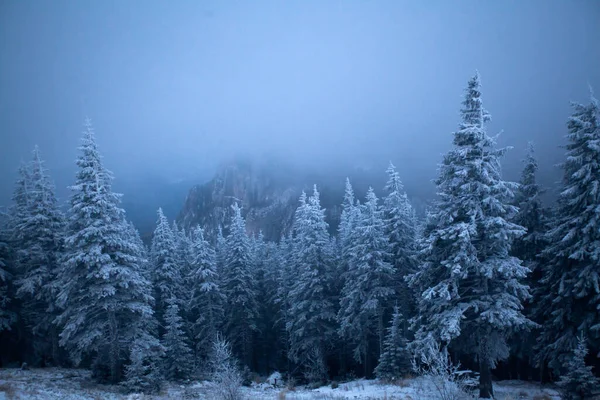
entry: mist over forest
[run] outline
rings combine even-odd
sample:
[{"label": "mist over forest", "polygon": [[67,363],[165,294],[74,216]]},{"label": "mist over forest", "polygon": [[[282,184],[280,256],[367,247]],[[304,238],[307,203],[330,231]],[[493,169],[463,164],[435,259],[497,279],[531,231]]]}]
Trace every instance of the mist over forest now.
[{"label": "mist over forest", "polygon": [[600,3],[596,1],[456,2],[363,1],[149,2],[8,1],[0,6],[0,398],[116,398],[283,399],[354,398],[469,399],[516,398],[582,400],[600,397],[600,102]]}]

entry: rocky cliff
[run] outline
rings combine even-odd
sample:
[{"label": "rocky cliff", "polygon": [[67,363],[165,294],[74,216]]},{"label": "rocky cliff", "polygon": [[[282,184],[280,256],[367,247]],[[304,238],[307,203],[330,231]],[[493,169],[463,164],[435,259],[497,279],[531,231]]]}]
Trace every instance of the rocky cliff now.
[{"label": "rocky cliff", "polygon": [[[308,177],[301,178],[292,167],[273,161],[254,162],[240,159],[223,165],[209,182],[195,186],[190,190],[178,219],[179,223],[187,229],[199,224],[212,236],[221,225],[226,233],[231,215],[231,205],[236,202],[241,205],[249,233],[255,234],[262,230],[267,240],[278,240],[282,234],[289,231],[301,191],[312,189],[312,184],[308,182]],[[327,216],[332,225],[337,225],[339,210],[331,201],[327,201],[333,194],[329,188],[324,188],[324,199],[328,204]]]}]

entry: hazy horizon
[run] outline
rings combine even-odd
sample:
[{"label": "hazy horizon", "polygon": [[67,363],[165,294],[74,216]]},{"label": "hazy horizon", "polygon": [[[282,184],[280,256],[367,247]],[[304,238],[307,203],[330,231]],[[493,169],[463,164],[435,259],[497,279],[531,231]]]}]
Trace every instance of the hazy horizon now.
[{"label": "hazy horizon", "polygon": [[34,144],[38,144],[60,192],[71,182],[84,118],[91,117],[107,167],[114,172],[118,183],[157,178],[167,180],[206,178],[218,163],[243,153],[255,158],[270,153],[297,165],[327,170],[357,165],[385,166],[390,159],[397,165],[409,191],[415,188],[430,192],[441,154],[448,150],[457,124],[464,87],[477,68],[482,76],[484,105],[492,114],[489,134],[500,132],[499,145],[513,145],[502,166],[508,179],[517,179],[527,140],[536,142],[542,183],[550,186],[560,175],[554,164],[561,161],[570,101],[588,102],[588,84],[600,88],[600,3],[595,1],[459,2],[348,1],[302,2],[187,2],[168,3],[135,1],[77,2],[68,1],[42,2],[8,0],[0,4],[0,134],[1,161],[0,204],[7,204],[20,160],[28,161]]}]

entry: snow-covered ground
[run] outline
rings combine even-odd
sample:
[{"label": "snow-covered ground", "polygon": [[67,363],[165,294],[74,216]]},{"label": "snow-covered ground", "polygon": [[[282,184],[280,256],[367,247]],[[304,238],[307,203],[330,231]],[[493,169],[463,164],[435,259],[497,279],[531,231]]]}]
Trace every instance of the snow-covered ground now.
[{"label": "snow-covered ground", "polygon": [[[158,396],[125,395],[118,386],[98,385],[91,380],[89,371],[70,369],[47,368],[23,371],[19,369],[0,369],[0,400],[9,399],[88,399],[92,400],[107,399],[131,400],[146,399],[211,399],[211,384],[207,382],[197,382],[186,385],[167,385]],[[424,380],[418,378],[405,381],[398,385],[383,384],[372,380],[358,380],[339,384],[334,390],[331,385],[311,390],[299,387],[294,390],[288,390],[284,388],[276,388],[266,383],[243,388],[244,396],[250,400],[329,400],[357,399],[366,400],[384,399],[391,400],[433,400],[437,398]],[[503,381],[495,384],[496,398],[500,400],[528,399],[533,400],[559,400],[560,398],[554,389],[519,381]]]}]

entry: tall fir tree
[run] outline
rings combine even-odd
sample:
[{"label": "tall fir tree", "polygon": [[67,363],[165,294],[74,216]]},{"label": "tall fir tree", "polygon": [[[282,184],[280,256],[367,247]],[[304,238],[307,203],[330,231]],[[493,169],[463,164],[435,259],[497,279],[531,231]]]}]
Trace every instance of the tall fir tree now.
[{"label": "tall fir tree", "polygon": [[[180,274],[183,277],[188,277],[192,271],[191,265],[193,256],[192,251],[192,240],[190,235],[186,232],[184,228],[179,226],[174,220],[172,230],[176,245],[176,258],[179,262]],[[191,292],[191,287],[184,281],[182,285],[184,305],[189,303],[189,295]]]},{"label": "tall fir tree", "polygon": [[[9,249],[6,238],[6,231],[4,230],[4,226],[0,226],[0,332],[7,330],[11,330],[13,325],[17,319],[17,315],[13,308],[13,302],[11,290],[11,285],[12,275],[9,271],[8,267]],[[0,222],[4,222],[1,219]]]},{"label": "tall fir tree", "polygon": [[352,238],[352,234],[357,221],[357,213],[358,207],[356,203],[354,192],[351,184],[349,178],[346,178],[345,191],[342,206],[342,211],[338,228],[338,236],[342,257],[346,253],[348,248],[352,247],[350,243]]},{"label": "tall fir tree", "polygon": [[223,305],[225,301],[225,297],[221,289],[219,277],[216,268],[216,262],[214,250],[205,238],[203,229],[199,225],[193,232],[191,270],[189,280],[192,284],[191,299],[189,308],[192,319],[192,330],[197,357],[203,360],[208,357],[213,342],[216,338],[223,321]]},{"label": "tall fir tree", "polygon": [[529,297],[528,288],[522,282],[528,271],[518,259],[509,255],[512,241],[524,233],[524,228],[508,221],[517,210],[511,204],[514,184],[503,181],[501,175],[500,158],[506,150],[496,150],[494,140],[487,135],[485,125],[491,117],[482,105],[479,73],[469,81],[461,112],[462,120],[454,136],[454,146],[444,157],[436,183],[439,197],[435,219],[436,224],[429,233],[423,256],[424,263],[418,271],[410,276],[410,283],[419,293],[419,313],[417,341],[422,341],[430,337],[445,345],[450,344],[466,352],[473,352],[479,363],[479,378],[480,398],[493,398],[491,371],[498,360],[507,357],[506,334],[514,329],[531,323],[522,313],[522,302]]},{"label": "tall fir tree", "polygon": [[[384,229],[385,228],[381,209],[378,204],[378,200],[372,188],[367,191],[366,201],[361,208],[361,217],[353,229],[356,233],[356,240],[351,251],[354,255],[350,263],[342,293],[338,315],[340,335],[354,344],[354,358],[364,366],[365,376],[370,373],[370,359],[377,360],[383,347],[383,341],[385,334],[385,324],[384,317],[391,299],[395,293],[394,282],[395,270],[389,262],[388,243]],[[373,347],[373,337],[377,339]]]},{"label": "tall fir tree", "polygon": [[290,357],[305,367],[306,374],[314,379],[322,380],[326,378],[326,357],[329,345],[335,334],[336,307],[331,291],[333,270],[331,248],[328,231],[328,225],[325,220],[324,211],[321,207],[319,193],[315,184],[313,194],[307,201],[305,192],[300,199],[300,205],[297,209],[294,224],[294,255],[297,275],[289,294],[289,319],[286,326],[290,339]]},{"label": "tall fir tree", "polygon": [[279,333],[274,328],[279,318],[275,295],[277,290],[277,272],[280,264],[278,249],[275,243],[267,242],[261,230],[255,237],[253,241],[252,262],[256,284],[257,320],[257,334],[255,339],[254,350],[257,355],[256,360],[256,369],[261,373],[266,373],[278,369],[278,346],[280,345],[277,334]]},{"label": "tall fir tree", "polygon": [[597,263],[600,257],[600,189],[600,120],[600,111],[597,99],[592,95],[590,105],[573,104],[574,111],[568,121],[568,127],[566,161],[561,165],[564,175],[555,217],[552,221],[553,228],[548,232],[549,245],[542,254],[544,258],[544,276],[541,289],[540,308],[546,316],[539,341],[540,361],[546,361],[557,373],[564,367],[570,356],[571,349],[576,347],[578,336],[583,334],[588,338],[592,353],[600,355],[600,323],[598,319],[598,311],[600,307],[600,270]]},{"label": "tall fir tree", "polygon": [[193,371],[194,364],[192,351],[189,346],[188,339],[184,330],[184,323],[178,303],[179,303],[175,298],[167,299],[167,307],[164,318],[165,322],[165,333],[162,338],[162,344],[165,350],[164,369],[164,375],[166,379],[179,381],[189,379]]},{"label": "tall fir tree", "polygon": [[177,243],[173,232],[166,217],[160,207],[157,212],[158,216],[157,225],[152,240],[150,252],[150,257],[152,265],[152,280],[154,289],[155,307],[156,316],[160,327],[159,332],[161,336],[164,332],[165,326],[164,315],[168,306],[169,299],[176,299],[179,305],[183,302],[182,290],[183,280],[181,267],[182,261],[178,258]]},{"label": "tall fir tree", "polygon": [[78,170],[75,183],[71,188],[72,192],[67,220],[67,228],[64,252],[59,273],[59,291],[57,301],[62,311],[57,320],[61,327],[60,344],[66,348],[75,366],[80,363],[84,355],[92,358],[96,372],[107,368],[110,381],[117,382],[121,377],[122,361],[127,357],[136,332],[136,321],[152,314],[152,300],[150,283],[144,278],[141,270],[139,248],[131,241],[123,211],[119,206],[119,196],[111,191],[112,174],[104,168],[90,121],[87,119],[77,162]]},{"label": "tall fir tree", "polygon": [[388,261],[394,266],[396,273],[395,279],[397,296],[400,300],[399,305],[405,318],[410,318],[414,315],[415,300],[413,291],[409,289],[405,279],[407,275],[415,272],[417,263],[417,227],[415,214],[411,204],[404,190],[404,186],[394,165],[390,162],[387,170],[388,180],[384,189],[386,193],[383,202],[383,216],[385,224],[385,232],[389,245],[389,256]]},{"label": "tall fir tree", "polygon": [[514,222],[522,226],[526,229],[526,233],[522,236],[516,239],[512,247],[512,253],[525,262],[533,272],[537,269],[537,261],[540,254],[547,244],[547,238],[545,234],[548,228],[548,215],[541,198],[545,191],[537,182],[536,177],[538,166],[533,143],[529,141],[525,159],[523,160],[524,166],[519,183],[519,187],[515,192],[514,203],[518,208],[518,212],[514,218]]},{"label": "tall fir tree", "polygon": [[22,239],[20,232],[16,227],[24,222],[27,218],[29,210],[29,205],[30,201],[29,192],[31,184],[31,177],[30,170],[27,164],[22,161],[18,171],[18,176],[12,196],[12,206],[10,207],[9,216],[7,223],[10,242],[14,249],[15,253],[15,262],[18,264],[20,257],[19,250]]},{"label": "tall fir tree", "polygon": [[[548,213],[543,205],[541,197],[544,191],[537,181],[536,176],[538,168],[533,143],[529,141],[522,171],[518,189],[516,190],[513,204],[518,207],[518,213],[514,216],[513,222],[526,228],[526,233],[515,240],[511,249],[511,254],[522,260],[524,265],[528,267],[531,271],[524,282],[529,286],[533,296],[524,303],[524,314],[529,318],[539,323],[544,317],[544,312],[536,316],[536,305],[541,294],[538,289],[542,274],[540,266],[543,262],[541,258],[541,253],[547,245],[546,234],[548,228]],[[518,359],[521,366],[519,374],[524,371],[531,380],[533,370],[535,354],[534,350],[539,332],[535,330],[525,331],[516,331],[510,341],[511,355]]]},{"label": "tall fir tree", "polygon": [[216,237],[214,241],[215,251],[215,256],[217,271],[218,275],[222,277],[225,263],[225,256],[227,252],[227,245],[226,240],[223,234],[223,230],[220,224],[217,229]]},{"label": "tall fir tree", "polygon": [[55,364],[59,363],[58,331],[53,321],[57,314],[55,297],[57,288],[55,282],[59,258],[63,248],[64,224],[64,217],[59,209],[52,184],[36,146],[33,151],[33,158],[29,168],[29,178],[28,201],[22,217],[16,223],[14,227],[20,237],[17,255],[19,262],[18,277],[15,282],[17,296],[22,299],[21,308],[26,324],[31,327],[31,343],[34,349],[35,360],[39,362],[48,358]]},{"label": "tall fir tree", "polygon": [[279,310],[276,322],[276,327],[283,342],[283,347],[287,363],[287,371],[292,370],[291,365],[290,346],[291,342],[289,333],[286,328],[287,324],[291,322],[291,298],[290,293],[292,289],[295,278],[294,272],[296,267],[294,256],[294,243],[291,238],[290,234],[283,235],[279,243],[278,250],[280,261],[277,276],[277,289],[275,295],[274,303],[278,306]]},{"label": "tall fir tree", "polygon": [[361,217],[360,213],[361,209],[358,202],[355,198],[354,192],[351,184],[348,178],[346,178],[345,192],[342,207],[342,213],[340,219],[340,223],[338,227],[338,235],[337,239],[338,249],[337,253],[339,262],[335,264],[338,265],[338,275],[343,279],[339,279],[338,283],[334,289],[337,292],[341,294],[350,266],[354,261],[354,252],[357,236],[356,227]]},{"label": "tall fir tree", "polygon": [[402,378],[407,374],[411,372],[411,363],[410,354],[407,348],[407,342],[403,328],[404,322],[404,316],[399,312],[399,307],[395,307],[390,327],[388,329],[383,348],[375,373],[378,379],[389,381],[397,380]]},{"label": "tall fir tree", "polygon": [[241,210],[237,203],[232,206],[233,214],[229,234],[226,238],[222,282],[222,287],[226,300],[224,308],[225,318],[225,332],[231,343],[235,352],[240,355],[244,363],[248,366],[252,363],[252,343],[253,335],[256,329],[256,323],[258,307],[256,301],[256,285],[253,272],[251,243],[246,231],[245,221],[241,214]]}]

